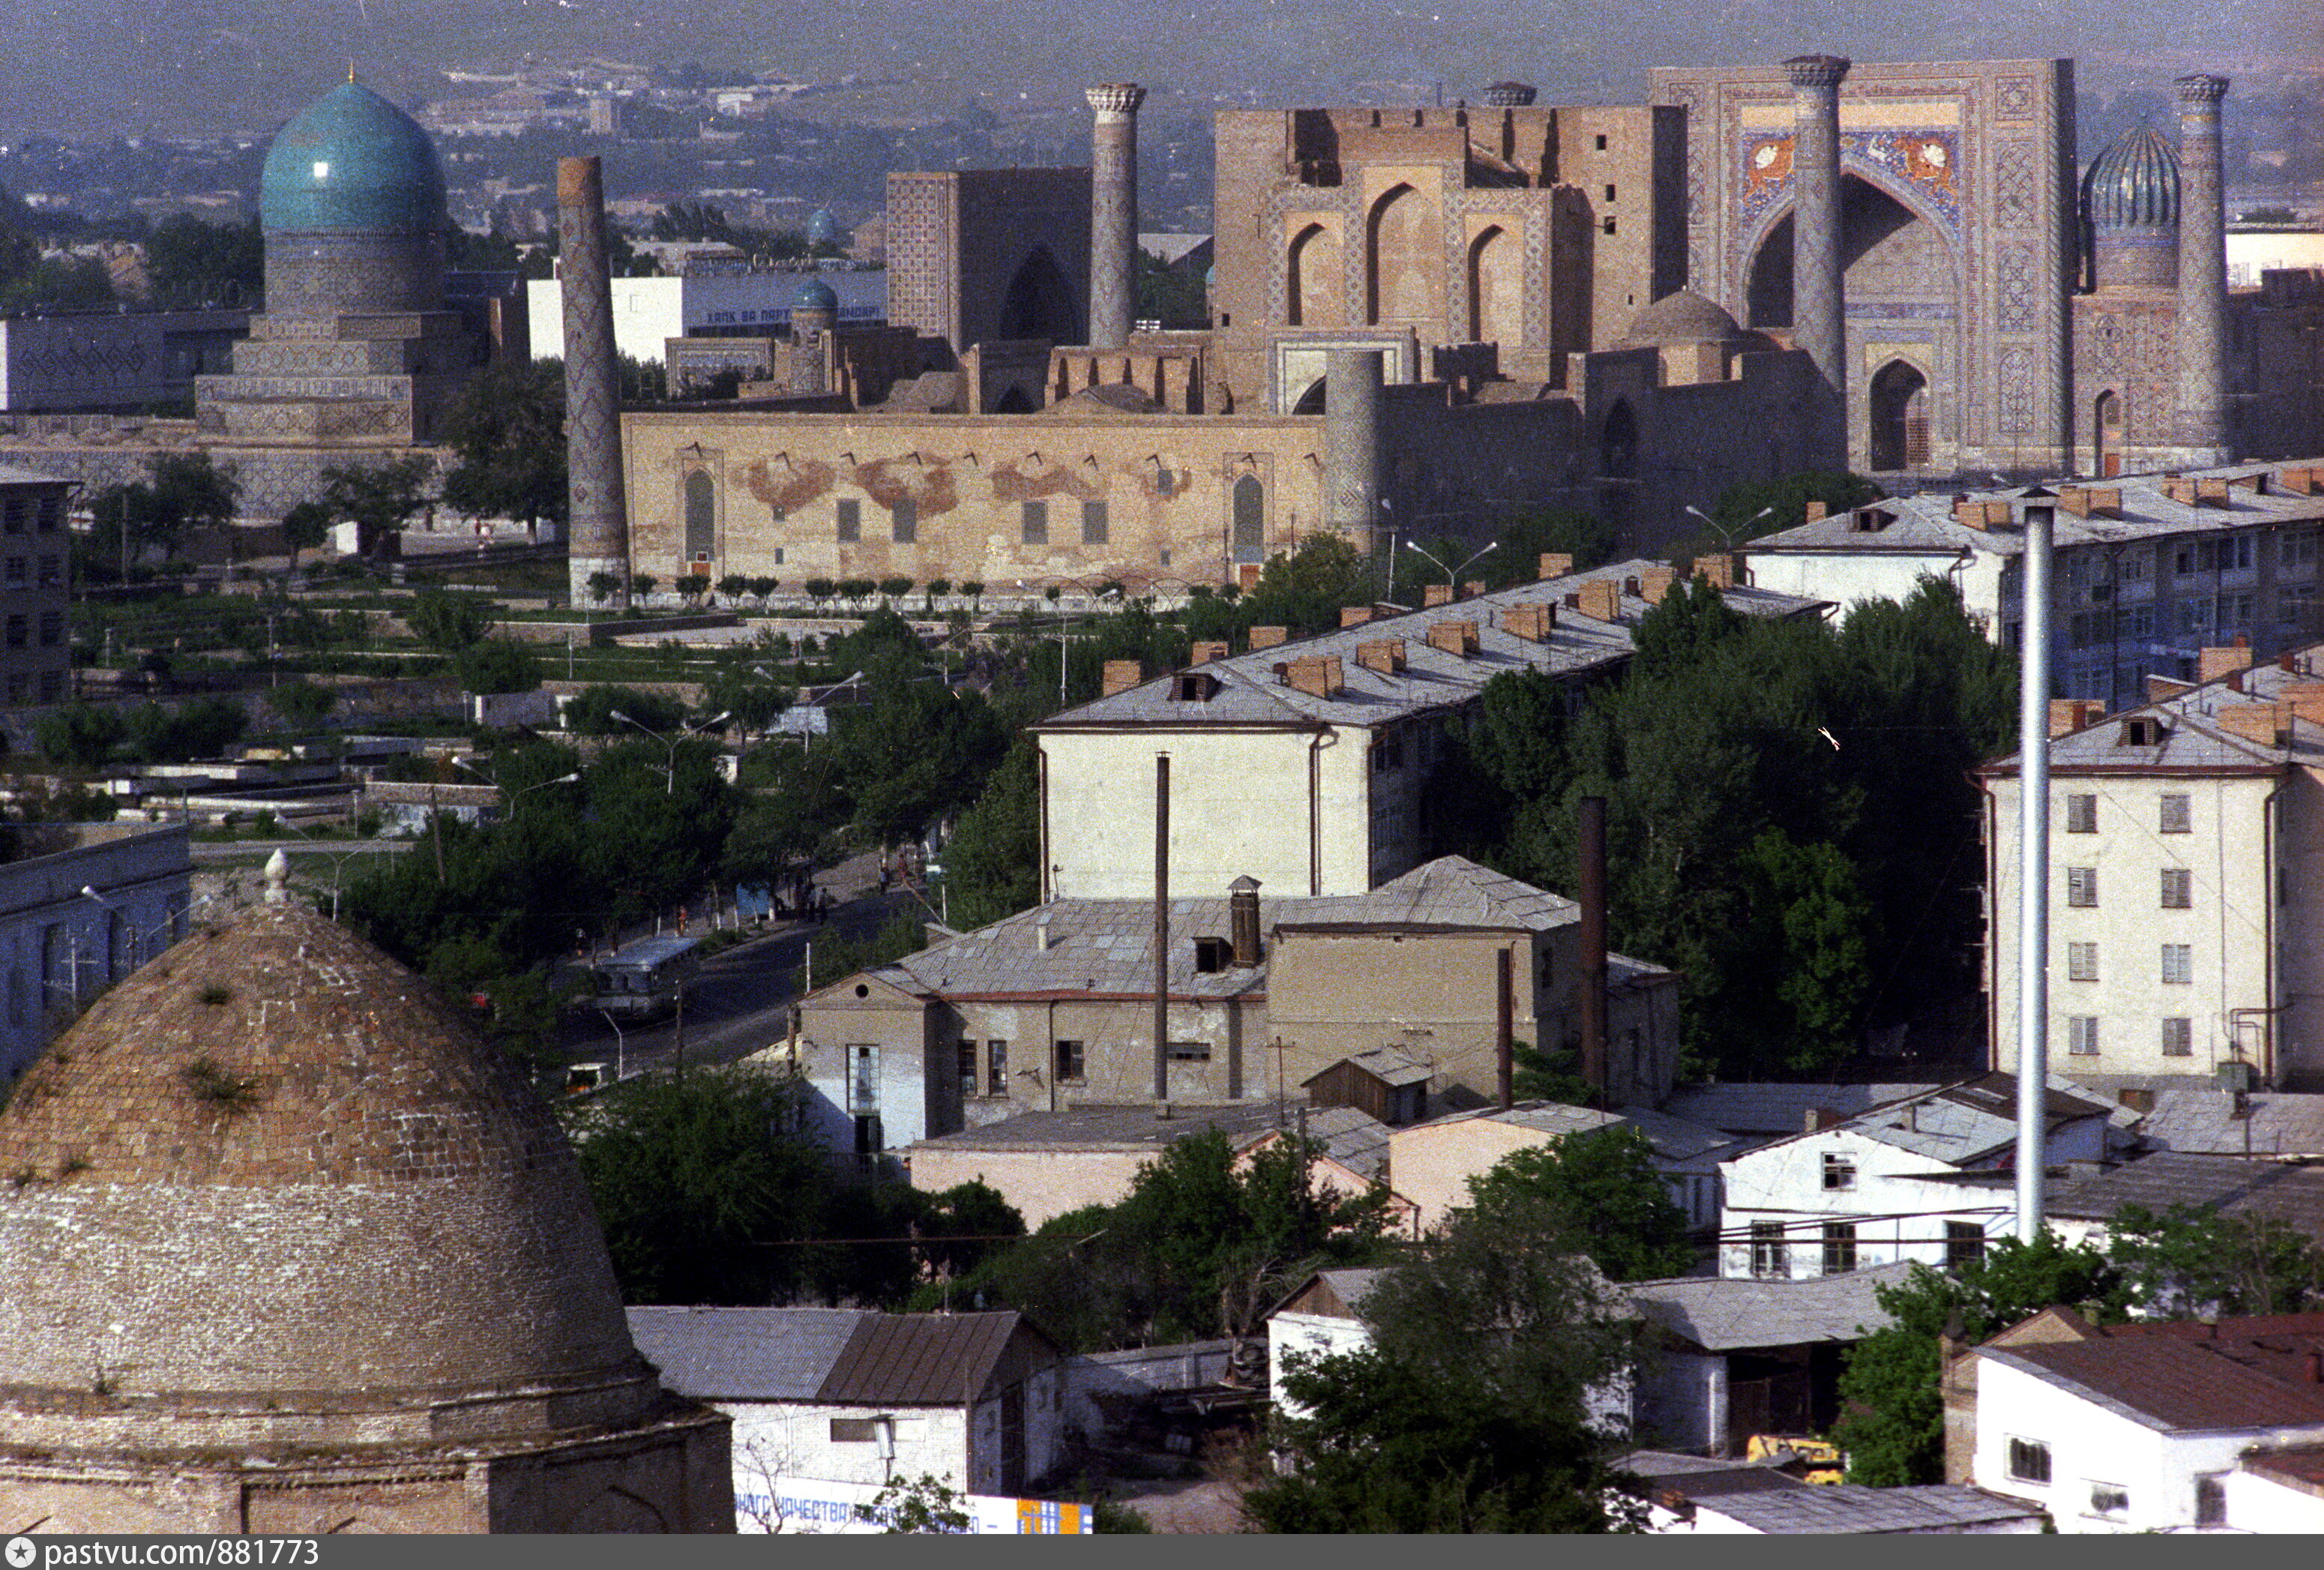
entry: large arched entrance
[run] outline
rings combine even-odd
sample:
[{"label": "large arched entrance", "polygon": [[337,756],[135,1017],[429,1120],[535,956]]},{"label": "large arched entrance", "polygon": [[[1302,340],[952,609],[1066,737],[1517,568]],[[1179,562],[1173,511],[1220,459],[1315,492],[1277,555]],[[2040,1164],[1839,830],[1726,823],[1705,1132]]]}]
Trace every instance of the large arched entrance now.
[{"label": "large arched entrance", "polygon": [[1469,250],[1467,280],[1470,300],[1469,338],[1473,342],[1517,346],[1523,340],[1521,260],[1517,244],[1507,230],[1496,225],[1479,236]]},{"label": "large arched entrance", "polygon": [[1286,300],[1290,326],[1313,328],[1342,326],[1340,250],[1334,236],[1321,225],[1309,225],[1292,241],[1287,256]]},{"label": "large arched entrance", "polygon": [[[1955,291],[1951,250],[1938,227],[1883,189],[1849,174],[1842,178],[1841,251],[1844,291],[1849,303],[1893,300],[1950,302]],[[1769,228],[1751,259],[1745,285],[1745,324],[1755,328],[1787,328],[1794,325],[1794,218],[1787,213]]]},{"label": "large arched entrance", "polygon": [[1930,423],[1927,380],[1917,368],[1901,359],[1889,361],[1875,374],[1869,392],[1869,423],[1870,466],[1875,472],[1923,468],[1930,463]]},{"label": "large arched entrance", "polygon": [[999,334],[1004,339],[1038,339],[1067,344],[1083,337],[1074,319],[1073,290],[1047,245],[1037,245],[1020,264],[1004,294]]},{"label": "large arched entrance", "polygon": [[1372,324],[1399,320],[1420,321],[1429,319],[1430,291],[1426,262],[1429,254],[1428,212],[1419,194],[1409,185],[1399,185],[1386,194],[1372,209],[1368,228],[1368,320]]}]

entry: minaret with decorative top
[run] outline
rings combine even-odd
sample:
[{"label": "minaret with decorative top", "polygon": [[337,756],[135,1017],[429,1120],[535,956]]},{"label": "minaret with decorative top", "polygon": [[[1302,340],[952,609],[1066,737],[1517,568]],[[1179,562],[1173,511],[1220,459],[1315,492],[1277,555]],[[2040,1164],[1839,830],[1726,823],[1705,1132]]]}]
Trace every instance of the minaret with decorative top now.
[{"label": "minaret with decorative top", "polygon": [[1146,90],[1137,84],[1116,83],[1090,88],[1085,96],[1094,114],[1093,137],[1089,346],[1096,349],[1116,351],[1125,348],[1132,328],[1136,294],[1137,146],[1136,116]]}]

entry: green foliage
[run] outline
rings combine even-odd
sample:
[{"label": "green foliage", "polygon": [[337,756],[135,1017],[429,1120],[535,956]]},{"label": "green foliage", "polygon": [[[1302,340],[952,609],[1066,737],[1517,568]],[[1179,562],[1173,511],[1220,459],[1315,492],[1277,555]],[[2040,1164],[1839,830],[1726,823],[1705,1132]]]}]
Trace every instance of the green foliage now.
[{"label": "green foliage", "polygon": [[1496,1210],[1461,1213],[1424,1254],[1379,1281],[1362,1305],[1374,1344],[1357,1354],[1294,1361],[1279,1381],[1302,1414],[1277,1422],[1274,1439],[1296,1470],[1246,1493],[1243,1510],[1259,1530],[1274,1533],[1416,1532],[1598,1533],[1634,1526],[1635,1511],[1609,1503],[1609,1489],[1623,1480],[1609,1465],[1618,1438],[1592,1429],[1585,1396],[1630,1364],[1629,1335],[1583,1261],[1560,1244],[1560,1217],[1519,1200]]},{"label": "green foliage", "polygon": [[2048,1232],[2030,1246],[2011,1238],[1990,1242],[1982,1260],[1948,1277],[1916,1263],[1902,1284],[1876,1287],[1876,1299],[1894,1322],[1865,1335],[1848,1353],[1840,1389],[1845,1412],[1833,1435],[1849,1455],[1849,1482],[1886,1487],[1942,1482],[1941,1336],[1973,1345],[2049,1307],[2069,1305],[2098,1322],[2120,1322],[2131,1294],[2118,1270],[2089,1245],[2067,1246]]},{"label": "green foliage", "polygon": [[1338,628],[1342,607],[1371,604],[1379,590],[1379,570],[1346,540],[1333,533],[1316,533],[1308,535],[1293,553],[1272,556],[1263,569],[1259,583],[1245,602],[1243,626],[1279,624],[1291,628],[1293,637],[1311,635]]},{"label": "green foliage", "polygon": [[179,309],[205,305],[230,308],[254,306],[263,301],[264,246],[260,223],[255,216],[238,225],[213,225],[180,214],[157,224],[145,243],[145,262],[152,304],[158,308]]},{"label": "green foliage", "polygon": [[1038,757],[1030,737],[1020,734],[986,781],[982,794],[961,816],[945,852],[949,917],[964,931],[985,926],[1035,905],[1039,898]]},{"label": "green foliage", "polygon": [[1349,1199],[1314,1186],[1306,1148],[1292,1136],[1271,1141],[1240,1165],[1226,1135],[1210,1129],[1177,1141],[1141,1168],[1128,1196],[1111,1206],[1091,1206],[1055,1218],[1033,1235],[944,1288],[924,1288],[914,1303],[923,1309],[997,1300],[1016,1307],[1074,1350],[1089,1350],[1259,1333],[1265,1312],[1297,1275],[1319,1264],[1370,1263],[1384,1257],[1384,1194]]},{"label": "green foliage", "polygon": [[[1618,530],[1603,519],[1573,508],[1542,507],[1515,515],[1503,524],[1494,538],[1495,550],[1479,560],[1471,570],[1495,589],[1534,582],[1539,577],[1539,559],[1543,553],[1563,553],[1572,558],[1572,570],[1584,571],[1612,562],[1619,544]],[[1399,576],[1410,573],[1412,562],[1399,563]],[[1448,566],[1458,559],[1447,558]]]},{"label": "green foliage", "polygon": [[420,641],[442,653],[457,655],[482,642],[493,632],[494,605],[487,596],[455,593],[440,589],[424,589],[415,596],[403,618]]},{"label": "green foliage", "polygon": [[1820,500],[1832,514],[1880,499],[1886,494],[1868,478],[1849,473],[1805,471],[1763,481],[1739,483],[1725,491],[1712,510],[1717,524],[1736,544],[1800,525],[1805,522],[1807,503]]},{"label": "green foliage", "polygon": [[600,605],[609,601],[623,587],[621,577],[609,571],[599,570],[589,574],[586,581],[586,586],[591,597]]},{"label": "green foliage", "polygon": [[294,725],[309,727],[320,722],[337,703],[337,693],[331,688],[301,679],[273,689],[268,695],[269,704],[279,716]]},{"label": "green foliage", "polygon": [[1135,1508],[1101,1498],[1094,1504],[1094,1528],[1097,1534],[1151,1534],[1156,1530],[1148,1517]]},{"label": "green foliage", "polygon": [[291,570],[295,573],[298,557],[302,551],[321,547],[328,538],[333,517],[329,508],[318,500],[309,499],[294,503],[285,511],[279,523],[285,543],[290,549]]},{"label": "green foliage", "polygon": [[2255,1214],[2225,1215],[2200,1205],[2178,1205],[2160,1214],[2135,1205],[2124,1206],[2108,1223],[2108,1261],[2121,1271],[2135,1299],[2155,1312],[2174,1316],[2264,1316],[2309,1312],[2324,1301],[2324,1246],[2282,1218]]},{"label": "green foliage", "polygon": [[1165,331],[1200,331],[1211,326],[1204,282],[1200,276],[1179,271],[1141,248],[1135,255],[1135,315],[1139,319],[1158,321]]},{"label": "green foliage", "polygon": [[119,709],[75,703],[51,712],[39,720],[34,733],[42,755],[52,763],[82,770],[95,770],[109,762],[125,736],[126,729]]},{"label": "green foliage", "polygon": [[456,658],[456,668],[463,688],[474,694],[505,694],[535,690],[541,685],[543,667],[532,646],[509,638],[484,640],[463,650]]},{"label": "green foliage", "polygon": [[611,684],[589,686],[567,708],[567,720],[572,730],[585,735],[635,734],[632,727],[613,716],[617,710],[650,732],[675,732],[686,723],[686,706],[675,698]]},{"label": "green foliage", "polygon": [[497,361],[466,384],[445,412],[442,437],[462,461],[444,477],[444,501],[471,516],[509,518],[534,531],[541,521],[563,522],[569,508],[564,421],[565,378],[561,360]]},{"label": "green foliage", "polygon": [[324,467],[318,475],[322,487],[317,499],[335,521],[355,524],[359,556],[371,556],[384,535],[399,528],[426,505],[424,485],[434,471],[429,459],[416,456],[376,465],[341,465]]},{"label": "green foliage", "polygon": [[1555,1230],[1614,1282],[1683,1275],[1693,1263],[1693,1251],[1687,1240],[1687,1220],[1653,1166],[1653,1147],[1636,1129],[1619,1126],[1569,1135],[1552,1143],[1514,1152],[1468,1183],[1472,1208],[1488,1215],[1516,1214],[1549,1217]]},{"label": "green foliage", "polygon": [[96,539],[116,547],[124,531],[133,548],[173,554],[181,549],[191,531],[220,529],[231,523],[239,503],[239,487],[230,472],[217,466],[207,452],[160,454],[149,458],[147,479],[107,485],[92,493],[88,502]]},{"label": "green foliage", "polygon": [[805,993],[810,979],[817,985],[827,985],[849,974],[876,968],[927,948],[926,920],[908,913],[900,913],[890,918],[867,939],[849,939],[828,931],[813,944],[811,978],[805,956],[795,978],[795,990]]},{"label": "green foliage", "polygon": [[219,757],[246,732],[249,719],[242,705],[226,697],[193,699],[172,711],[148,704],[127,713],[123,750],[124,760],[134,762],[175,763]]},{"label": "green foliage", "polygon": [[881,1524],[885,1535],[942,1533],[959,1534],[971,1532],[973,1519],[964,1507],[966,1496],[931,1474],[924,1473],[914,1481],[891,1481],[879,1492],[872,1503],[855,1506],[858,1519]]}]

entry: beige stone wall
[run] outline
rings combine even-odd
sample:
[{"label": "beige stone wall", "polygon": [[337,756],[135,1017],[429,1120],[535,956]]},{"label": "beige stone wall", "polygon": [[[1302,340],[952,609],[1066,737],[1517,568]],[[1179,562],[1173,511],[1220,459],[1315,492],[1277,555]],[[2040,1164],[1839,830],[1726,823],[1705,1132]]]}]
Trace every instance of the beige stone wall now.
[{"label": "beige stone wall", "polygon": [[[967,1105],[966,1119],[973,1126],[1021,1112],[1142,1102],[1153,1094],[1152,1006],[1150,996],[1086,1001],[958,1002],[955,1043],[976,1044],[980,1094]],[[1169,1041],[1208,1051],[1207,1058],[1179,1057],[1167,1064],[1167,1090],[1173,1102],[1214,1104],[1273,1094],[1275,1066],[1266,1047],[1264,1006],[1227,1001],[1199,1003],[1174,1000],[1168,1007]],[[988,1049],[994,1039],[1008,1042],[1009,1093],[1004,1098],[991,1094]],[[1084,1076],[1079,1081],[1057,1078],[1057,1041],[1081,1042]]]},{"label": "beige stone wall", "polygon": [[996,1187],[1022,1215],[1028,1229],[1036,1229],[1058,1215],[1091,1205],[1112,1205],[1127,1196],[1140,1166],[1157,1156],[1154,1150],[1130,1148],[1074,1150],[957,1150],[925,1145],[912,1153],[911,1180],[915,1187],[933,1194],[976,1179]]},{"label": "beige stone wall", "polygon": [[1514,1151],[1552,1142],[1555,1136],[1485,1118],[1471,1118],[1451,1123],[1416,1126],[1391,1132],[1389,1184],[1416,1206],[1417,1225],[1424,1233],[1441,1225],[1451,1209],[1468,1204],[1467,1178],[1482,1174]]}]

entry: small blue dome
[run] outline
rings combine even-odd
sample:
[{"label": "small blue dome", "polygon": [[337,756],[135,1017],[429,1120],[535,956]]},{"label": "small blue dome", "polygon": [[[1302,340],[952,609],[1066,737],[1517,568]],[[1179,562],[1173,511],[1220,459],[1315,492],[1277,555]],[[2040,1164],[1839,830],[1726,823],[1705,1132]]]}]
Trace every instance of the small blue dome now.
[{"label": "small blue dome", "polygon": [[826,208],[819,208],[810,216],[806,226],[806,238],[811,244],[838,244],[841,238],[840,227],[834,215]]},{"label": "small blue dome", "polygon": [[2177,155],[2166,141],[2151,128],[2142,128],[2123,135],[2091,164],[2083,180],[2082,201],[2085,214],[2095,227],[2102,229],[2175,227],[2180,213],[2180,174]]},{"label": "small blue dome", "polygon": [[792,309],[836,312],[838,303],[836,294],[830,285],[818,278],[809,278],[799,285],[792,299]]},{"label": "small blue dome", "polygon": [[269,232],[345,231],[401,233],[441,228],[447,226],[446,180],[434,145],[425,132],[399,107],[359,83],[350,82],[332,89],[291,120],[274,138],[264,162],[260,202],[263,227]]}]

